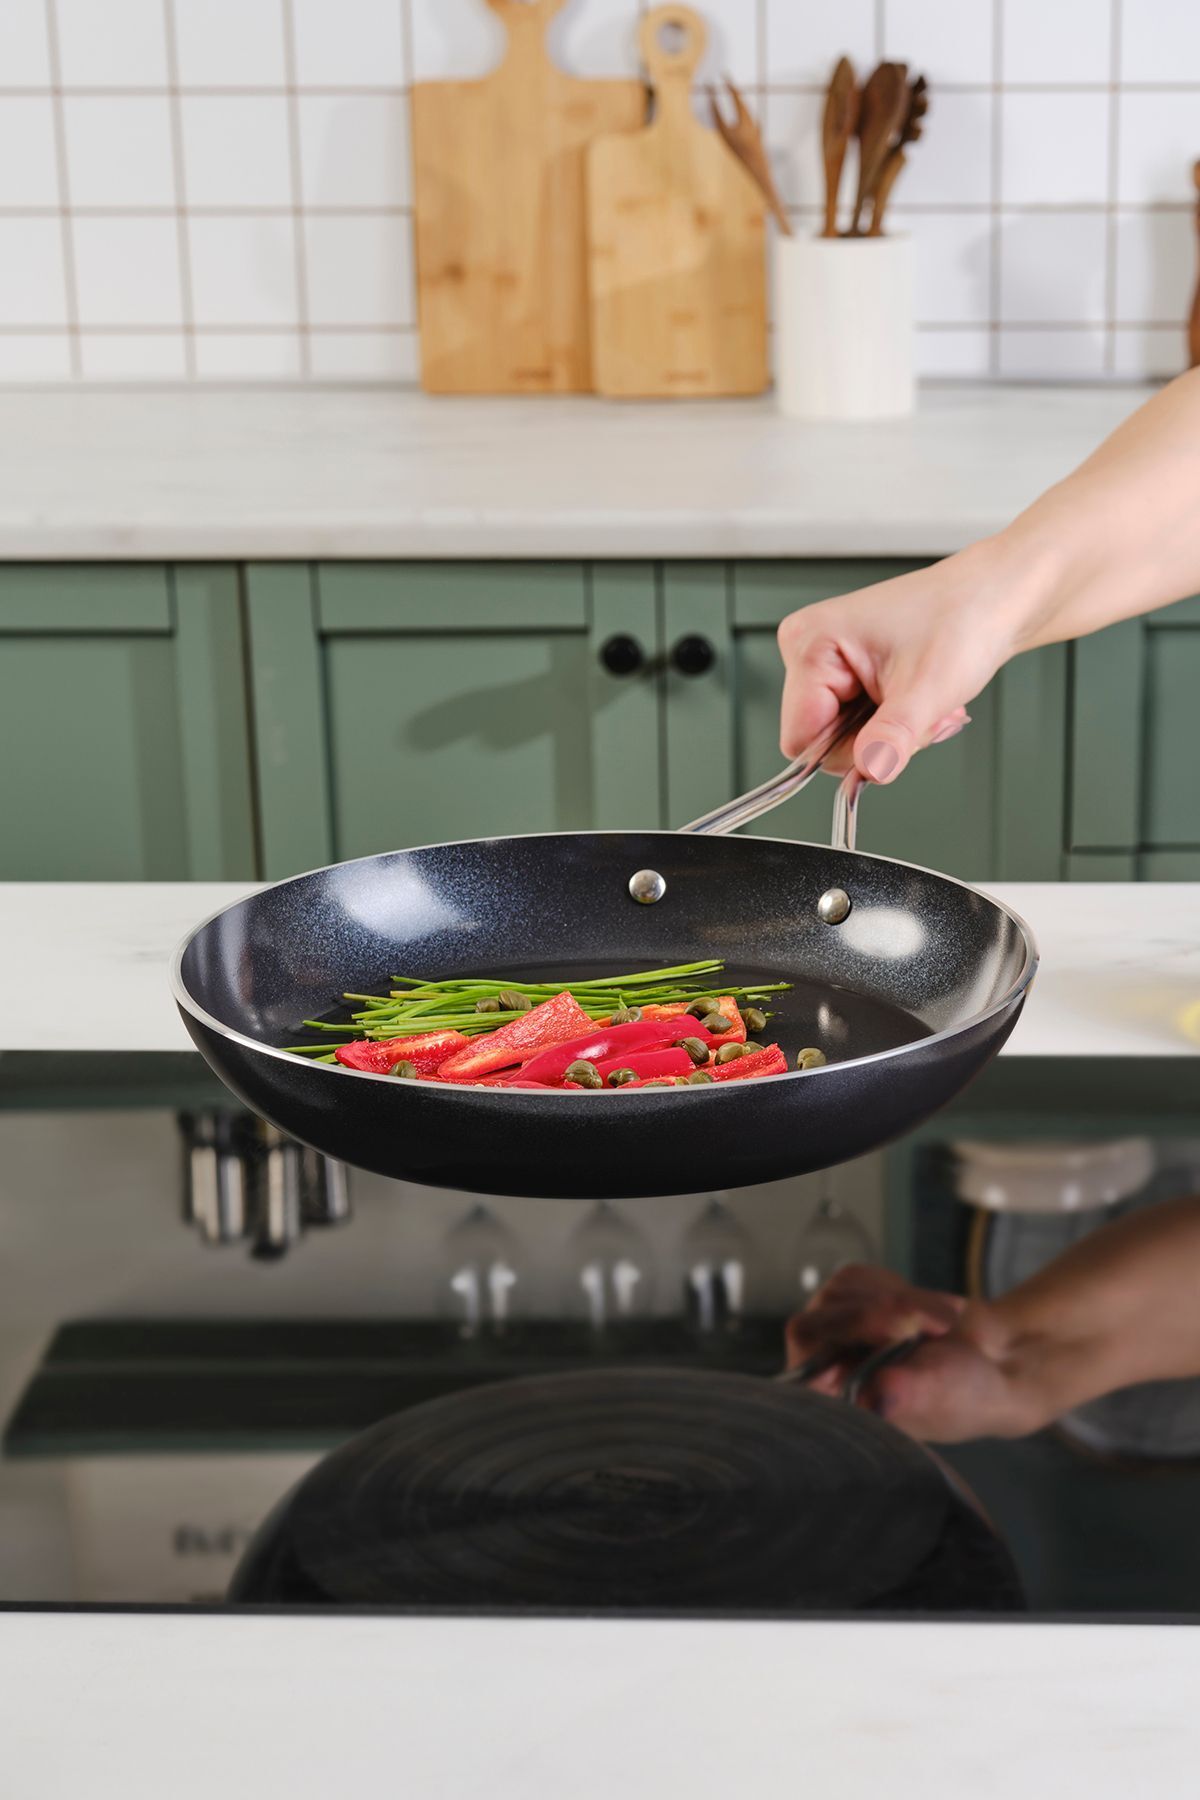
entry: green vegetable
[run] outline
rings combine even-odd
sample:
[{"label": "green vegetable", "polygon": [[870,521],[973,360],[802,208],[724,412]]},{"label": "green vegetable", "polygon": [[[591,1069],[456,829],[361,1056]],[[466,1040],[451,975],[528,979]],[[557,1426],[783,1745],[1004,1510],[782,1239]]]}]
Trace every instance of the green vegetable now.
[{"label": "green vegetable", "polygon": [[595,1064],[587,1059],[580,1059],[571,1063],[564,1072],[564,1080],[588,1088],[597,1089],[603,1087],[604,1081]]},{"label": "green vegetable", "polygon": [[740,1009],[740,1015],[748,1034],[758,1033],[764,1030],[767,1022],[766,1015],[756,1007],[751,1006]]},{"label": "green vegetable", "polygon": [[800,1050],[796,1059],[797,1068],[803,1070],[810,1070],[826,1065],[827,1058],[824,1052],[818,1048],[808,1047]]},{"label": "green vegetable", "polygon": [[707,1063],[709,1051],[708,1047],[704,1041],[695,1037],[688,1037],[680,1041],[680,1046],[688,1055],[694,1064],[701,1065]]},{"label": "green vegetable", "polygon": [[627,1084],[638,1079],[636,1073],[633,1069],[626,1068],[620,1068],[610,1072],[607,1078],[608,1085],[616,1087]]}]

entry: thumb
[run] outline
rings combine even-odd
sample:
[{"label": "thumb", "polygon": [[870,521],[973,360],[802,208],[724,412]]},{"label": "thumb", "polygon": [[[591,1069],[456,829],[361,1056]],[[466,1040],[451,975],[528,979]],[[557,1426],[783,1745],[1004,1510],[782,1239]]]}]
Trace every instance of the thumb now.
[{"label": "thumb", "polygon": [[877,711],[862,728],[855,741],[854,758],[859,771],[874,784],[887,785],[901,773],[918,750],[933,742],[941,742],[957,733],[970,721],[964,707],[951,704],[944,689],[927,686],[886,693]]}]

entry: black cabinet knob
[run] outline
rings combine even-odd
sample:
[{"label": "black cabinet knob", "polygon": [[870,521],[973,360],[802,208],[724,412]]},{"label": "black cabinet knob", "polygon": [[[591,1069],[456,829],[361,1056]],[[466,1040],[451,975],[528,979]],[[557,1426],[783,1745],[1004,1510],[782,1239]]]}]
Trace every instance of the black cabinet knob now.
[{"label": "black cabinet knob", "polygon": [[689,634],[680,639],[673,648],[670,659],[673,667],[679,674],[689,677],[695,677],[707,673],[716,663],[716,652],[712,643],[704,636]]},{"label": "black cabinet knob", "polygon": [[611,675],[623,677],[636,673],[644,667],[645,655],[640,643],[631,635],[620,633],[609,637],[601,647],[599,654],[602,665]]}]

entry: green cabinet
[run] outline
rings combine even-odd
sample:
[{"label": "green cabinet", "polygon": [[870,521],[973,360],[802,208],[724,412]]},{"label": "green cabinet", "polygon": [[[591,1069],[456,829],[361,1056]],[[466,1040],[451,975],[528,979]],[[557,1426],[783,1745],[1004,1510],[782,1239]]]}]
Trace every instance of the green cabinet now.
[{"label": "green cabinet", "polygon": [[[274,878],[311,866],[407,845],[488,835],[658,824],[661,816],[659,634],[653,570],[637,565],[342,564],[251,566],[246,583],[263,874]],[[632,637],[643,666],[630,674],[609,673],[603,648],[614,637]]]},{"label": "green cabinet", "polygon": [[1079,641],[1071,650],[1072,696],[1071,748],[1073,772],[1069,826],[1069,873],[1082,879],[1200,879],[1200,785],[1195,777],[1200,748],[1200,599],[1193,598]]},{"label": "green cabinet", "polygon": [[218,567],[14,565],[0,569],[0,879],[122,879],[235,878],[254,874],[254,826],[237,571]]},{"label": "green cabinet", "polygon": [[[775,631],[789,611],[917,566],[884,560],[783,562],[393,563],[9,566],[0,570],[0,879],[266,878],[395,846],[484,835],[580,829],[678,826],[776,773],[782,676]],[[866,795],[860,829],[863,848],[977,879],[1200,879],[1200,784],[1194,779],[1200,663],[1200,600],[1192,600],[1080,641],[1017,658],[974,701],[970,729],[919,758],[898,784]],[[830,830],[834,784],[822,779],[760,823],[763,833],[824,841]]]}]

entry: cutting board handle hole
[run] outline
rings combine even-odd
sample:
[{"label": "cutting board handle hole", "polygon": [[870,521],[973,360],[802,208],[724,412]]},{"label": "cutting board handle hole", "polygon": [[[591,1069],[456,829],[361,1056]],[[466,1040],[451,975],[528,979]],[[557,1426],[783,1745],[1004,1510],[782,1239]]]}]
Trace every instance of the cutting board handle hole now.
[{"label": "cutting board handle hole", "polygon": [[689,7],[682,5],[664,5],[653,9],[644,17],[639,34],[642,57],[654,84],[665,78],[690,77],[702,58],[706,46],[707,32],[701,17]]}]

